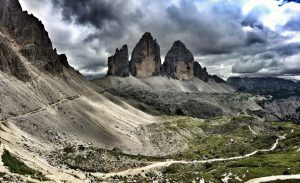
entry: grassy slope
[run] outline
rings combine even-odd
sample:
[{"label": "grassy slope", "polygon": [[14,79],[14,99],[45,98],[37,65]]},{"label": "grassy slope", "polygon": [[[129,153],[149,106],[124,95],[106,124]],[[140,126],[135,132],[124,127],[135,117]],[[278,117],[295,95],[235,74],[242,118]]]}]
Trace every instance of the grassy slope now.
[{"label": "grassy slope", "polygon": [[41,172],[35,170],[30,168],[23,162],[6,150],[4,150],[4,152],[2,155],[2,160],[4,164],[4,166],[7,166],[10,172],[18,174],[27,176],[28,175],[35,179],[42,181],[44,181],[49,180],[44,176],[43,176]]},{"label": "grassy slope", "polygon": [[[226,175],[231,174],[229,182],[244,182],[250,179],[266,176],[288,174],[295,174],[300,172],[300,153],[296,151],[300,148],[300,126],[292,123],[272,123],[265,126],[269,129],[263,129],[266,127],[260,126],[263,131],[258,137],[249,132],[248,125],[258,125],[250,117],[222,117],[211,119],[207,122],[187,117],[174,117],[166,116],[162,118],[163,124],[177,132],[181,130],[190,130],[195,131],[199,128],[203,129],[206,135],[200,132],[199,138],[191,138],[189,142],[190,148],[182,153],[168,157],[168,158],[192,160],[197,159],[203,159],[203,155],[209,157],[227,157],[233,155],[238,155],[258,149],[269,148],[275,141],[277,135],[287,134],[286,140],[282,140],[274,152],[260,153],[254,156],[244,159],[233,161],[188,165],[174,164],[161,170],[161,175],[159,176],[153,172],[147,173],[146,177],[142,176],[122,177],[115,177],[111,180],[121,180],[128,182],[135,180],[138,182],[147,182],[157,180],[160,182],[198,182],[203,178],[207,181],[216,182],[220,182]],[[233,137],[234,142],[230,142]],[[232,143],[235,145],[230,145]]]},{"label": "grassy slope", "polygon": [[[237,179],[241,179],[243,182],[250,179],[254,178],[274,175],[293,174],[298,174],[300,171],[300,152],[296,152],[298,147],[300,149],[300,126],[290,123],[273,123],[272,126],[276,129],[280,129],[282,134],[287,133],[287,139],[281,142],[277,149],[273,152],[269,153],[261,153],[255,156],[245,159],[234,161],[219,163],[215,163],[200,165],[173,165],[163,170],[164,174],[164,179],[174,180],[179,181],[191,181],[197,178],[205,178],[206,181],[219,182],[225,176],[223,175],[231,173],[235,176],[231,176],[230,182],[241,182]],[[295,129],[293,133],[291,133],[291,129]],[[236,180],[235,177],[238,177]]]},{"label": "grassy slope", "polygon": [[[187,117],[163,117],[166,118],[171,118],[167,120],[166,119],[162,119],[170,122],[162,123],[167,126],[171,126],[175,131],[185,130],[190,131],[195,131],[195,129],[199,128],[203,130],[203,133],[199,133],[195,132],[193,137],[189,139],[189,146],[188,150],[178,154],[170,156],[169,158],[176,159],[190,160],[218,158],[221,157],[223,158],[235,156],[242,155],[252,152],[257,149],[268,148],[270,144],[274,143],[277,137],[273,134],[267,131],[263,134],[258,137],[254,135],[250,131],[248,127],[249,125],[253,127],[257,124],[254,123],[255,119],[248,116],[241,116],[239,117],[219,117],[210,119],[205,121],[201,121],[193,118]],[[264,129],[264,126],[258,126],[258,128]]]}]

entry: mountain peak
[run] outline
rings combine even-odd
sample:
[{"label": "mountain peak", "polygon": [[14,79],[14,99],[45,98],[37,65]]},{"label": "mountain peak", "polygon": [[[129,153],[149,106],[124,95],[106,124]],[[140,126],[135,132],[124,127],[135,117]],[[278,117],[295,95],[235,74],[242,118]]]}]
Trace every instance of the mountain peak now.
[{"label": "mountain peak", "polygon": [[142,38],[146,38],[153,39],[153,38],[150,32],[145,32],[142,37]]},{"label": "mountain peak", "polygon": [[182,47],[186,48],[185,44],[181,41],[179,40],[178,40],[173,43],[173,47]]},{"label": "mountain peak", "polygon": [[[48,72],[54,74],[61,73],[63,69],[63,65],[68,65],[65,54],[64,56],[59,56],[54,48],[53,50],[52,43],[47,32],[41,21],[32,15],[27,13],[27,11],[22,11],[22,8],[18,0],[0,0],[0,30],[4,35],[7,34],[16,43],[18,51],[17,55],[21,55],[27,58],[30,63],[42,71]],[[16,69],[12,68],[4,68],[4,67],[0,69],[3,71],[12,71]]]},{"label": "mountain peak", "polygon": [[168,52],[165,58],[165,60],[164,64],[163,64],[166,75],[175,79],[184,80],[190,80],[194,78],[194,68],[193,70],[194,64],[194,57],[193,55],[185,46],[180,40],[174,42],[172,47]]},{"label": "mountain peak", "polygon": [[114,55],[109,57],[108,60],[108,69],[107,76],[113,75],[116,76],[126,77],[129,76],[129,72],[128,49],[127,44],[123,45],[121,49],[119,49],[117,48],[115,53]]},{"label": "mountain peak", "polygon": [[155,39],[154,40],[151,34],[152,33],[146,32],[137,44],[132,53],[132,55],[130,63],[130,71],[133,76],[139,77],[143,77],[156,76],[160,74],[161,61],[160,54],[160,47]]}]

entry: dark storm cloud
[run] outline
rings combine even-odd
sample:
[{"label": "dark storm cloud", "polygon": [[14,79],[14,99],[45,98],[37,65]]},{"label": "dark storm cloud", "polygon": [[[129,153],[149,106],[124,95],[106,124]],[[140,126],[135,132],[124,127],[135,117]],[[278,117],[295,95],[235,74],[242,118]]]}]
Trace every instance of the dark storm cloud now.
[{"label": "dark storm cloud", "polygon": [[98,38],[102,36],[102,38],[106,37],[110,37],[114,39],[122,38],[127,31],[128,26],[133,22],[137,23],[140,18],[142,18],[142,13],[137,9],[132,11],[128,11],[129,7],[129,1],[119,0],[113,0],[115,1],[107,0],[71,0],[73,1],[65,0],[52,0],[54,6],[60,9],[64,19],[65,20],[70,22],[75,21],[76,24],[83,25],[91,25],[97,29],[96,33],[88,36],[85,40],[88,41]]},{"label": "dark storm cloud", "polygon": [[113,21],[117,23],[118,24],[123,24],[117,15],[118,8],[123,6],[123,4],[127,1],[121,1],[89,0],[74,0],[70,1],[64,0],[52,0],[54,5],[58,8],[62,8],[62,14],[65,20],[69,21],[73,21],[73,19],[79,24],[91,24],[96,27],[101,29],[102,27],[103,29],[104,24],[109,21]]},{"label": "dark storm cloud", "polygon": [[266,36],[260,33],[261,32],[252,31],[250,32],[249,32],[245,35],[247,35],[246,37],[246,41],[247,45],[251,45],[257,43],[266,43],[267,41],[266,37],[264,37]]},{"label": "dark storm cloud", "polygon": [[277,0],[275,1],[279,1],[282,3],[278,6],[281,6],[285,4],[294,2],[295,3],[300,3],[300,0]]}]

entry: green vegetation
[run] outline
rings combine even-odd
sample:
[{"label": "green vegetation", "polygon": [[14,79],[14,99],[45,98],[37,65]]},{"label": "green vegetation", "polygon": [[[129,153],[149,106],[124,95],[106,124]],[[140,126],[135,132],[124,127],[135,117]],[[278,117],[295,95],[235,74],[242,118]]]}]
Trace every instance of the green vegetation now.
[{"label": "green vegetation", "polygon": [[219,182],[223,178],[225,174],[232,174],[230,182],[242,182],[236,179],[240,179],[243,182],[254,178],[268,176],[272,175],[295,174],[300,172],[300,158],[299,153],[292,152],[288,153],[281,153],[261,154],[257,156],[235,161],[202,164],[188,165],[175,164],[162,170],[164,178],[173,181],[192,181],[203,177],[206,181]]},{"label": "green vegetation", "polygon": [[37,171],[30,168],[23,162],[6,150],[4,150],[4,152],[2,156],[2,160],[4,164],[4,166],[7,166],[10,171],[10,172],[22,175],[28,175],[35,179],[42,181],[44,181],[48,180],[44,175],[43,177],[42,173]]},{"label": "green vegetation", "polygon": [[[296,124],[288,122],[284,122],[280,123],[271,123],[271,129],[273,134],[287,134],[286,139],[281,141],[275,151],[264,153],[258,153],[257,155],[244,159],[233,161],[218,162],[212,163],[188,165],[175,164],[162,170],[163,175],[163,179],[167,179],[171,181],[192,181],[198,178],[203,178],[207,181],[218,182],[227,174],[231,173],[230,182],[243,182],[254,178],[275,175],[281,175],[298,174],[300,171],[300,155],[297,151],[300,147],[300,126]],[[265,144],[265,141],[273,141],[269,146],[274,142],[274,139],[267,137],[262,138],[261,136],[253,142],[255,146],[261,146],[257,143]],[[274,183],[280,183],[280,181],[274,181]],[[298,182],[292,180],[288,182]]]},{"label": "green vegetation", "polygon": [[[187,131],[191,133],[192,137],[188,139],[189,148],[182,152],[168,157],[169,159],[192,160],[198,160],[216,158],[223,158],[242,155],[252,152],[258,149],[270,148],[270,145],[274,143],[277,137],[273,134],[264,129],[266,128],[266,124],[257,123],[256,119],[251,116],[245,116],[221,116],[212,118],[205,121],[189,117],[167,116],[161,117],[162,124],[168,129],[178,133],[183,131]],[[258,137],[254,135],[249,129],[249,125],[253,127],[257,125],[257,128],[266,131]]]}]

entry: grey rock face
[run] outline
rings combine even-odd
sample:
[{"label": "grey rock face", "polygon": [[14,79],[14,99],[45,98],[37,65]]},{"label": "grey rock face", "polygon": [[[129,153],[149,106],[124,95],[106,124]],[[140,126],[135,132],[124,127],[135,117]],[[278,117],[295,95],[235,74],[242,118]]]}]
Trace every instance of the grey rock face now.
[{"label": "grey rock face", "polygon": [[204,66],[203,71],[202,80],[206,82],[208,82],[209,76],[208,71],[207,73],[207,68],[205,67]]},{"label": "grey rock face", "polygon": [[26,68],[20,59],[18,55],[16,55],[12,49],[2,42],[3,41],[1,37],[0,39],[0,70],[4,72],[5,73],[10,74],[23,81],[29,81],[30,79],[29,73],[28,72]]},{"label": "grey rock face", "polygon": [[107,76],[118,76],[125,77],[129,76],[129,66],[128,53],[128,49],[127,45],[122,45],[124,46],[120,49],[121,50],[117,49],[115,54],[112,56],[108,58],[108,69]]},{"label": "grey rock face", "polygon": [[68,63],[67,56],[65,54],[62,54],[58,55],[59,62],[64,66],[67,68],[71,68],[71,67]]},{"label": "grey rock face", "polygon": [[160,75],[161,65],[160,51],[160,47],[157,42],[158,41],[154,40],[151,34],[147,32],[142,37],[139,42],[134,49],[132,53],[132,55],[130,63],[130,72],[133,76],[138,77],[144,77],[155,76]]},{"label": "grey rock face", "polygon": [[176,41],[168,52],[165,58],[165,61],[163,65],[164,71],[167,76],[175,79],[184,80],[190,80],[194,78],[194,68],[193,70],[194,64],[194,58],[192,54],[185,46],[181,41]]},{"label": "grey rock face", "polygon": [[214,76],[209,76],[209,78],[213,79],[215,82],[220,83],[226,83],[226,81],[225,81],[221,78],[216,75],[212,75]]},{"label": "grey rock face", "polygon": [[202,80],[203,75],[203,71],[201,65],[197,62],[195,60],[194,65],[194,69],[193,67],[194,71],[194,75],[198,78]]},{"label": "grey rock face", "polygon": [[22,11],[22,9],[18,1],[19,0],[0,0],[0,31],[8,33],[16,42],[19,45],[21,53],[34,65],[40,69],[53,73],[58,73],[62,71],[63,66],[60,62],[59,56],[53,48],[52,44],[47,32],[44,27],[41,21],[32,15],[29,15],[26,11]]},{"label": "grey rock face", "polygon": [[296,122],[300,124],[300,96],[293,96],[286,99],[277,99],[267,102],[266,101],[263,105],[264,111],[265,109],[265,119],[268,121],[292,121]]}]

